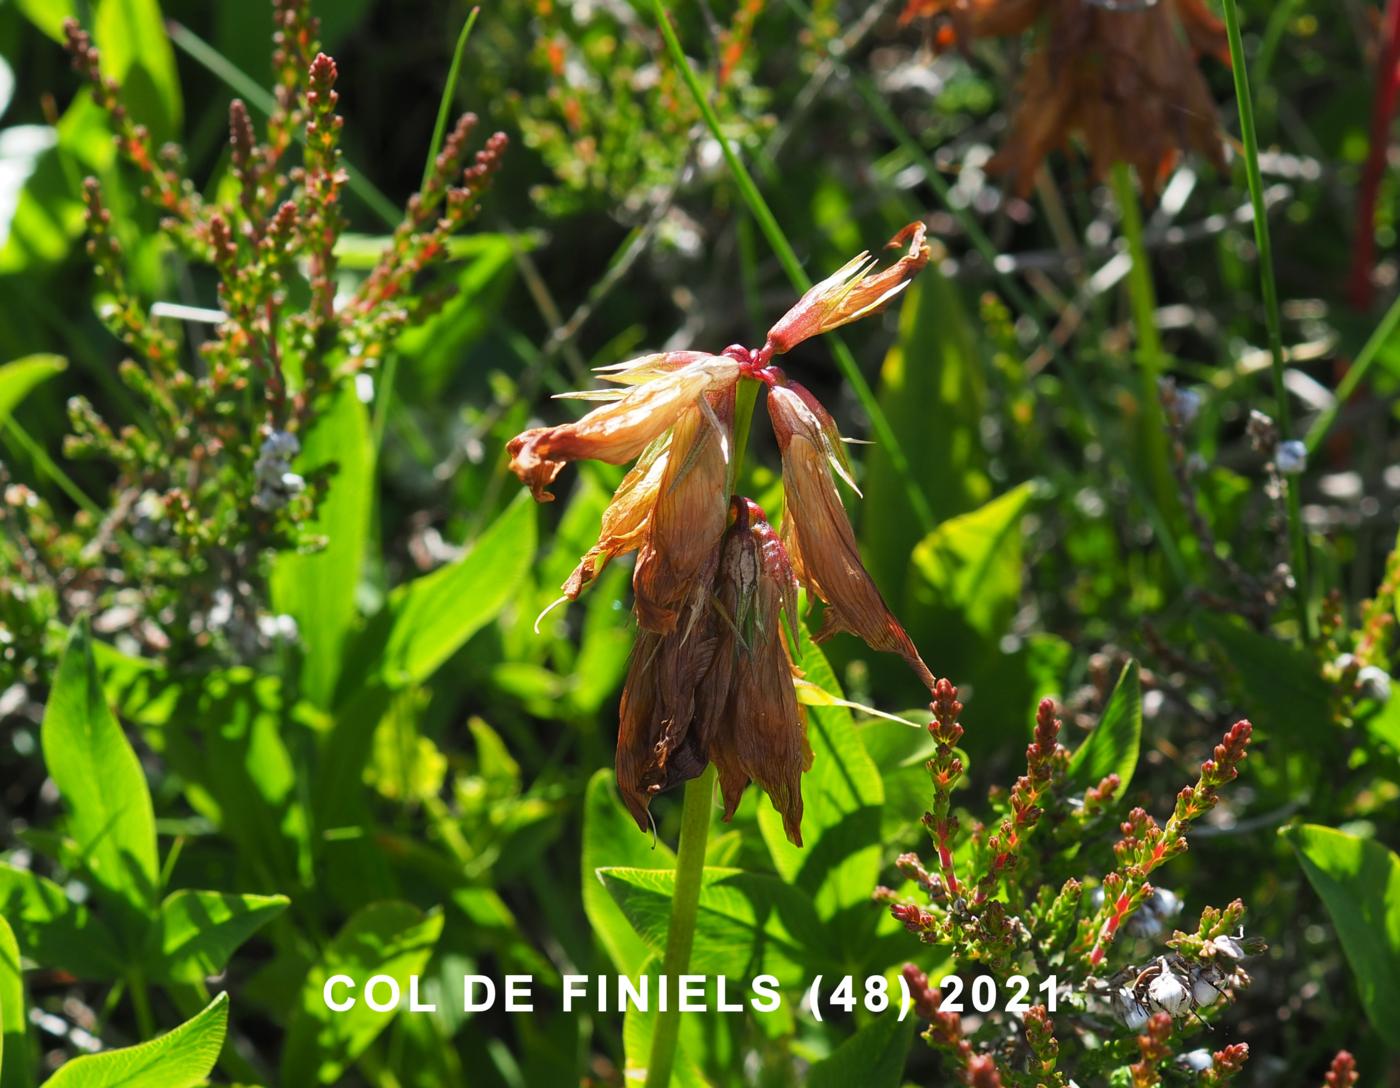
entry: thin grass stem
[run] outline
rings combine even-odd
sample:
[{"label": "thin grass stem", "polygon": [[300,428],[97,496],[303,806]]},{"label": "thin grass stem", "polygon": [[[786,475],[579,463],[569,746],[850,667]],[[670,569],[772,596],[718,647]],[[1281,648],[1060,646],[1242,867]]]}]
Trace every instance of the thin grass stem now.
[{"label": "thin grass stem", "polygon": [[[1240,29],[1237,0],[1222,0],[1240,123],[1240,132],[1247,183],[1252,207],[1262,300],[1264,304],[1277,423],[1284,439],[1291,438],[1291,411],[1284,378],[1284,358],[1280,312],[1271,241],[1258,154],[1258,142],[1250,86]],[[1287,480],[1288,529],[1300,636],[1305,643],[1313,639],[1313,621],[1308,604],[1309,558],[1296,476]]]}]

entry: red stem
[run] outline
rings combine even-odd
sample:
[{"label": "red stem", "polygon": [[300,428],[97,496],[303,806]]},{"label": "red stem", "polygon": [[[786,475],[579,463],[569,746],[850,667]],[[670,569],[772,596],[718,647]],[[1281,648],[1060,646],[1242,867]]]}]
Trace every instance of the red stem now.
[{"label": "red stem", "polygon": [[1373,295],[1372,272],[1374,264],[1374,221],[1379,189],[1385,170],[1391,125],[1400,91],[1400,0],[1388,0],[1384,18],[1384,40],[1379,61],[1372,109],[1368,156],[1361,179],[1352,266],[1348,287],[1348,297],[1354,309],[1364,311],[1370,307]]}]

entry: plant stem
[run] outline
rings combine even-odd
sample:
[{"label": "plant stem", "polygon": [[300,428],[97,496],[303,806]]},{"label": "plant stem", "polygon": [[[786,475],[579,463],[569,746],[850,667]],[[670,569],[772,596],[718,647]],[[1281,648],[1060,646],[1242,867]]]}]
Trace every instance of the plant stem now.
[{"label": "plant stem", "polygon": [[[671,912],[661,974],[672,981],[688,971],[693,941],[708,838],[716,769],[711,763],[701,776],[688,782],[685,786]],[[646,1088],[669,1088],[680,1028],[679,1009],[673,1000],[668,1008],[658,1014],[647,1069]],[[741,381],[737,390],[728,490],[733,494],[740,479],[760,383],[750,378]]]},{"label": "plant stem", "polygon": [[128,974],[128,982],[139,1031],[143,1041],[148,1041],[155,1037],[156,1029],[145,979],[139,971],[133,971]]},{"label": "plant stem", "polygon": [[1318,415],[1306,434],[1305,442],[1310,454],[1318,447],[1335,421],[1340,411],[1360,385],[1369,369],[1400,324],[1400,297],[1396,298],[1385,314],[1340,381],[1335,391],[1333,403]]},{"label": "plant stem", "polygon": [[[1222,0],[1238,109],[1247,181],[1252,207],[1262,295],[1265,309],[1277,419],[1282,438],[1291,437],[1291,413],[1284,380],[1284,364],[1280,314],[1270,235],[1258,157],[1258,142],[1236,0]],[[1288,527],[1300,637],[1303,642],[1312,642],[1313,624],[1308,605],[1309,561],[1296,477],[1287,480]]]},{"label": "plant stem", "polygon": [[[711,763],[701,776],[688,782],[685,787],[671,916],[661,974],[673,982],[689,968],[708,838],[716,769]],[[647,1088],[669,1088],[680,1028],[680,1011],[673,994],[667,1008],[658,1014],[653,1036],[645,1084]]]},{"label": "plant stem", "polygon": [[1175,486],[1170,470],[1165,421],[1160,401],[1159,386],[1164,358],[1156,322],[1156,299],[1153,278],[1144,240],[1140,204],[1130,168],[1126,163],[1116,162],[1112,169],[1112,186],[1120,213],[1123,233],[1131,263],[1127,279],[1141,381],[1142,451],[1146,468],[1164,512],[1168,515],[1178,507]]},{"label": "plant stem", "polygon": [[[801,293],[813,286],[792,247],[747,169],[724,134],[722,126],[680,44],[662,0],[651,0],[654,14],[671,56],[713,137],[718,143],[740,195],[758,224],[792,284]],[[893,468],[903,483],[908,500],[924,531],[931,531],[936,523],[930,505],[882,408],[849,349],[839,337],[829,336],[831,350],[844,379],[848,382],[869,419],[876,439],[886,450]]]}]

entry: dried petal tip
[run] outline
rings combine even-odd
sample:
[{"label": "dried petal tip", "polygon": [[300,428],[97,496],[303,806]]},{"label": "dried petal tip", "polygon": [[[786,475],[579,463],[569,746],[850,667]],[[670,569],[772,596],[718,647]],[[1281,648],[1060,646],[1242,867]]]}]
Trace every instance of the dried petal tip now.
[{"label": "dried petal tip", "polygon": [[873,649],[900,654],[931,692],[936,682],[909,637],[888,608],[861,561],[853,531],[829,469],[832,463],[831,440],[823,421],[812,408],[816,400],[797,386],[776,384],[768,392],[768,407],[782,455],[784,503],[782,538],[798,580],[827,605],[817,641],[843,630],[856,634]]},{"label": "dried petal tip", "polygon": [[[655,372],[651,379],[632,387],[619,398],[596,409],[574,423],[527,430],[507,443],[511,469],[531,490],[537,501],[549,501],[554,497],[547,489],[568,461],[593,459],[619,465],[638,457],[651,442],[669,430],[686,411],[693,408],[704,394],[731,386],[738,380],[739,364],[733,360],[704,355],[675,369],[668,369],[653,356],[644,360]],[[680,353],[689,359],[692,353]]]},{"label": "dried petal tip", "polygon": [[890,304],[929,261],[930,250],[925,240],[926,226],[917,220],[905,226],[891,240],[887,248],[908,247],[907,253],[883,271],[871,272],[877,261],[864,251],[831,276],[810,288],[788,312],[768,332],[766,351],[772,355],[783,354],[802,341],[878,312]]}]

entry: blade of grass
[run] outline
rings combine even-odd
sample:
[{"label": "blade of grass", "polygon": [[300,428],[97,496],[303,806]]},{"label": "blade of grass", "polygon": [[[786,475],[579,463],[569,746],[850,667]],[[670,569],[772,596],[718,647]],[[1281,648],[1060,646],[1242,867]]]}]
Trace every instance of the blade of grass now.
[{"label": "blade of grass", "polygon": [[[467,17],[457,39],[453,57],[441,95],[433,132],[424,166],[421,188],[427,187],[444,140],[460,76],[461,62],[473,28],[480,12],[480,7],[473,7]],[[398,364],[397,351],[390,351],[386,359],[377,390],[371,426],[372,448],[377,459],[381,447],[389,409],[392,402]]]},{"label": "blade of grass", "polygon": [[461,64],[465,49],[480,11],[479,5],[471,9],[458,36],[452,60],[440,100],[433,134],[423,173],[422,184],[425,188],[430,179],[434,164],[443,144],[460,75]]},{"label": "blade of grass", "polygon": [[[1250,86],[1241,36],[1237,0],[1222,0],[1240,123],[1240,132],[1247,183],[1253,211],[1253,221],[1271,361],[1271,371],[1277,420],[1281,435],[1286,439],[1291,436],[1291,413],[1284,377],[1284,359],[1280,313],[1270,234],[1258,156],[1258,145]],[[1309,558],[1296,476],[1287,480],[1288,527],[1300,637],[1305,643],[1313,641],[1313,624],[1308,605]]]},{"label": "blade of grass", "polygon": [[1141,376],[1142,450],[1145,466],[1156,490],[1157,499],[1165,513],[1172,516],[1178,507],[1176,485],[1171,474],[1166,426],[1160,400],[1159,389],[1164,357],[1156,322],[1156,292],[1143,235],[1143,225],[1138,195],[1129,166],[1119,161],[1112,168],[1112,186],[1121,216],[1123,235],[1131,261],[1128,277],[1128,290],[1135,332],[1138,362]]},{"label": "blade of grass", "polygon": [[1334,423],[1339,413],[1363,381],[1369,369],[1379,356],[1381,350],[1388,342],[1400,326],[1400,297],[1396,298],[1357,355],[1335,390],[1333,403],[1318,415],[1306,434],[1305,443],[1310,454],[1317,449]]},{"label": "blade of grass", "polygon": [[[275,100],[269,92],[186,26],[173,20],[167,20],[167,32],[172,42],[194,60],[218,78],[256,110],[266,116],[275,109]],[[402,217],[402,211],[358,169],[346,159],[342,159],[349,188],[389,227],[395,226]],[[304,134],[297,130],[296,139],[304,143]]]},{"label": "blade of grass", "polygon": [[[662,0],[652,0],[653,12],[670,54],[713,137],[718,143],[740,195],[762,231],[795,289],[803,293],[812,285],[791,245],[749,172],[725,135],[720,122],[683,50]],[[871,387],[861,372],[850,350],[839,337],[829,336],[831,350],[844,379],[849,383],[869,419],[876,439],[885,449],[897,474],[902,480],[910,504],[924,531],[931,531],[936,524],[928,500],[912,473],[909,463]]]}]

